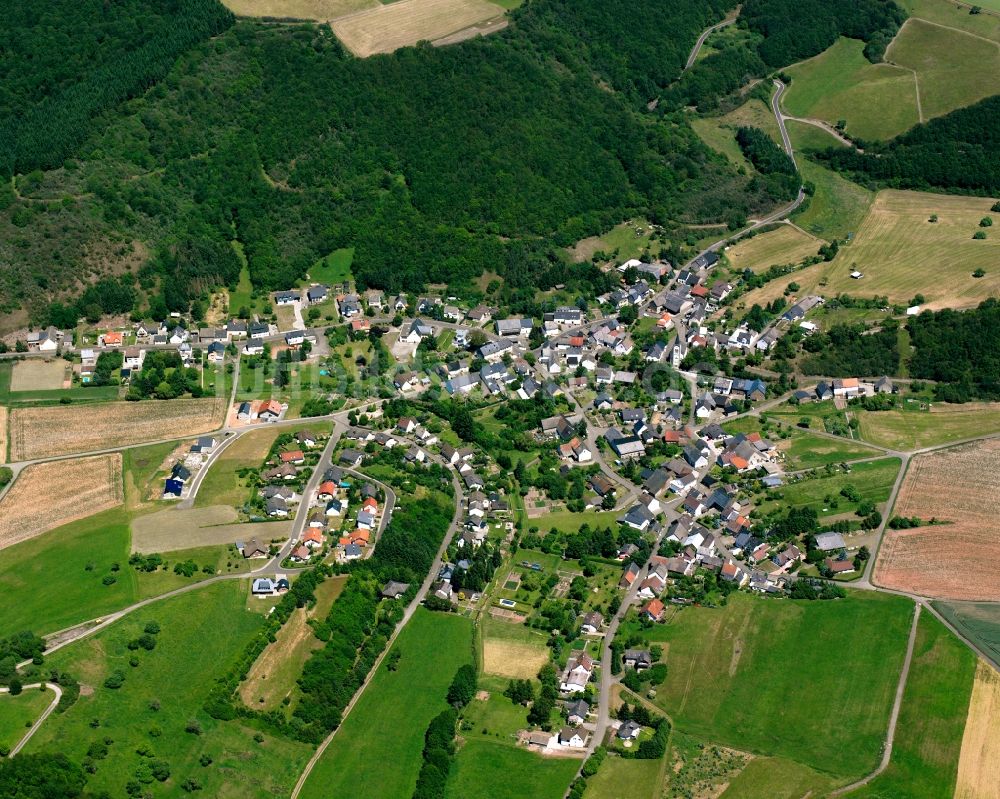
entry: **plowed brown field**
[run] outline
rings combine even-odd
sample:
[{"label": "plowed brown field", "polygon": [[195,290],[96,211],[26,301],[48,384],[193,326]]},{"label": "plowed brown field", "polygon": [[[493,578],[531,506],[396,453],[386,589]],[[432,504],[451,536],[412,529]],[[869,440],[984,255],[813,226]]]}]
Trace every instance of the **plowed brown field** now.
[{"label": "plowed brown field", "polygon": [[120,452],[106,455],[76,459],[69,459],[29,466],[20,475],[0,502],[0,549],[13,545],[75,520],[89,516],[123,503],[122,458]]},{"label": "plowed brown field", "polygon": [[876,564],[875,578],[879,585],[932,597],[959,600],[1000,601],[1000,580],[996,580],[996,564],[1000,558],[1000,531],[995,520],[995,508],[1000,497],[1000,474],[996,467],[1000,451],[1000,440],[988,440],[915,457],[912,461],[893,511],[894,516],[919,517],[926,522],[933,518],[947,523],[906,530],[888,530]]}]

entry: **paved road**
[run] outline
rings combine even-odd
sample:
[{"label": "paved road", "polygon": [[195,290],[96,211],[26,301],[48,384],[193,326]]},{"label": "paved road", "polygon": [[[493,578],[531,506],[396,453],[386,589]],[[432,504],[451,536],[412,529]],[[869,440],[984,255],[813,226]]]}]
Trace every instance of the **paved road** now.
[{"label": "paved road", "polygon": [[712,26],[703,31],[690,53],[683,71],[689,70],[694,64],[701,48],[709,35],[722,28],[735,23],[736,19],[727,19]]},{"label": "paved road", "polygon": [[[34,735],[43,723],[51,714],[56,708],[62,696],[62,688],[58,685],[47,681],[44,686],[55,693],[55,697],[39,717],[21,739],[11,750],[8,757],[13,757],[18,754]],[[41,687],[42,683],[35,683],[23,686],[24,691],[33,690],[37,690]],[[0,693],[9,693],[9,687],[0,687]]]},{"label": "paved road", "polygon": [[[721,248],[734,242],[753,231],[789,216],[801,205],[805,198],[804,188],[800,187],[794,201],[749,225],[745,228],[713,243],[699,253],[686,264],[686,268],[691,268],[698,259],[711,252],[716,252]],[[795,159],[792,144],[785,125],[785,117],[779,108],[780,98],[787,87],[780,81],[775,78],[774,82],[776,89],[771,101],[771,108],[778,124],[784,149],[794,163]]]}]

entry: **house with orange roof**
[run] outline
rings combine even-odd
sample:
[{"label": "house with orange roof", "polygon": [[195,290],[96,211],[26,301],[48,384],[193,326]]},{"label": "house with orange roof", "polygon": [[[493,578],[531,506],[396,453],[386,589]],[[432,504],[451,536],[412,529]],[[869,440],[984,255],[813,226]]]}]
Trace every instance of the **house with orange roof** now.
[{"label": "house with orange roof", "polygon": [[332,481],[326,481],[321,483],[318,489],[317,498],[322,501],[327,501],[333,498],[337,492],[337,485]]},{"label": "house with orange roof", "polygon": [[838,378],[833,380],[833,392],[834,396],[844,396],[848,397],[857,396],[862,393],[859,378]]},{"label": "house with orange roof", "polygon": [[361,332],[368,331],[372,328],[370,322],[366,317],[361,319],[355,319],[351,321],[351,328],[353,332]]},{"label": "house with orange roof", "polygon": [[261,404],[258,413],[258,418],[267,421],[277,421],[283,410],[281,403],[276,400],[272,399]]},{"label": "house with orange roof", "polygon": [[645,603],[640,610],[640,615],[654,622],[662,621],[665,610],[665,604],[660,600],[654,598]]},{"label": "house with orange roof", "polygon": [[110,331],[103,334],[100,339],[102,345],[108,347],[119,347],[123,346],[124,340],[124,334],[116,331]]},{"label": "house with orange roof", "polygon": [[289,463],[299,465],[304,463],[304,453],[300,450],[294,450],[280,453],[279,457],[282,463]]},{"label": "house with orange roof", "polygon": [[374,514],[378,512],[378,503],[376,499],[372,497],[367,497],[362,503],[362,509],[370,513]]},{"label": "house with orange roof", "polygon": [[303,544],[311,548],[318,548],[323,546],[323,535],[318,529],[309,527],[302,534],[301,539]]},{"label": "house with orange roof", "polygon": [[361,529],[359,528],[352,532],[350,535],[350,542],[362,547],[367,546],[370,541],[370,536],[371,534],[369,530]]}]

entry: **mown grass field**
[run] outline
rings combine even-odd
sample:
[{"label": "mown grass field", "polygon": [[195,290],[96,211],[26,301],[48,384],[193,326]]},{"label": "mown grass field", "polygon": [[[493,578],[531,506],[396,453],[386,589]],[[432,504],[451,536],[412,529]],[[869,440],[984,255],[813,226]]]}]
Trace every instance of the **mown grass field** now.
[{"label": "mown grass field", "polygon": [[818,250],[825,242],[791,225],[783,224],[772,230],[742,241],[726,249],[726,255],[733,267],[741,272],[748,269],[754,272],[762,272],[774,265],[797,264],[809,256],[816,255]]},{"label": "mown grass field", "polygon": [[[768,424],[763,426],[758,418],[746,417],[722,425],[729,434],[759,432],[763,437],[773,442],[778,450],[784,454],[786,471],[797,471],[879,455],[879,451],[871,448],[859,442],[844,438],[830,438],[818,436],[800,428]],[[794,420],[786,419],[789,423]]]},{"label": "mown grass field", "polygon": [[[804,209],[793,214],[793,221],[805,230],[823,239],[844,238],[857,232],[875,197],[875,193],[800,155],[797,159],[797,164],[804,180],[815,188]],[[796,151],[807,147],[822,148],[839,145],[837,140],[814,126],[787,120],[786,126]]]},{"label": "mown grass field", "polygon": [[[283,706],[283,700],[288,699],[286,715],[294,711],[298,697],[296,682],[302,673],[302,668],[312,652],[323,645],[315,636],[309,621],[315,619],[320,621],[324,620],[334,600],[342,592],[348,578],[344,575],[326,579],[317,589],[317,604],[312,608],[298,608],[253,664],[245,681],[240,685],[239,694],[245,705],[250,708],[265,711],[276,710]],[[261,603],[270,603],[267,598]]]},{"label": "mown grass field", "polygon": [[[1000,42],[1000,16],[993,14],[983,14],[973,15],[969,13],[969,7],[945,0],[899,0],[899,4],[912,16],[958,29]],[[988,0],[979,3],[980,7],[1000,11],[1000,0]]]},{"label": "mown grass field", "polygon": [[860,436],[865,440],[878,445],[905,451],[952,442],[1000,431],[1000,403],[971,403],[960,405],[951,405],[944,403],[933,403],[927,411],[911,408],[880,412],[862,411],[858,412]]},{"label": "mown grass field", "polygon": [[260,467],[275,440],[281,431],[277,429],[263,429],[246,432],[237,440],[231,443],[214,461],[203,479],[194,503],[194,507],[206,507],[216,505],[226,505],[236,508],[242,507],[249,497],[249,489],[246,484],[237,474],[240,469]]},{"label": "mown grass field", "polygon": [[[910,191],[885,190],[879,192],[849,246],[842,247],[832,262],[819,264],[768,284],[746,295],[744,303],[764,302],[780,295],[789,282],[797,282],[804,293],[817,291],[828,296],[843,293],[859,296],[886,295],[891,303],[907,304],[919,292],[926,298],[923,308],[968,307],[1000,292],[1000,270],[996,267],[1000,243],[1000,236],[988,234],[987,240],[972,240],[981,219],[991,215],[992,198],[963,197]],[[855,269],[865,274],[861,280],[850,279],[850,273]],[[976,279],[972,275],[977,268],[985,270],[985,276]],[[929,222],[932,215],[937,215],[938,222]]]},{"label": "mown grass field", "polygon": [[545,758],[524,749],[485,740],[470,740],[458,752],[445,795],[447,799],[562,799],[579,765],[579,760],[563,758]]},{"label": "mown grass field", "polygon": [[663,764],[661,760],[647,760],[625,759],[618,757],[607,757],[596,774],[588,780],[584,799],[617,799],[626,796],[636,799],[650,799],[659,795],[661,786]]},{"label": "mown grass field", "polygon": [[[482,659],[481,670],[488,674],[506,678],[534,679],[540,669],[549,659],[549,650],[546,644],[547,638],[545,634],[527,627],[523,624],[486,617],[481,621]],[[530,607],[522,606],[521,612],[526,613],[530,612]]]},{"label": "mown grass field", "polygon": [[793,116],[822,119],[832,125],[846,120],[845,132],[853,138],[871,139],[889,139],[907,130],[918,122],[916,89],[913,74],[907,70],[887,64],[871,64],[862,54],[864,44],[861,40],[841,38],[823,53],[786,69],[793,82],[782,99],[784,111]]},{"label": "mown grass field", "polygon": [[812,795],[822,795],[833,783],[829,775],[807,767],[786,758],[776,757],[759,757],[751,760],[729,783],[719,799],[799,799]]},{"label": "mown grass field", "polygon": [[[23,376],[17,383],[13,382],[14,363],[7,361],[0,364],[0,403],[7,405],[53,403],[65,398],[78,402],[106,401],[116,399],[119,393],[119,386],[86,387],[78,385],[67,389],[60,388],[62,386],[25,388],[26,384]],[[15,390],[15,386],[24,390]]]},{"label": "mown grass field", "polygon": [[31,726],[55,697],[52,690],[26,689],[19,695],[13,696],[8,693],[0,693],[0,750],[9,750],[21,740]]},{"label": "mown grass field", "polygon": [[[763,755],[783,757],[846,783],[870,771],[878,762],[912,617],[912,602],[895,596],[853,593],[847,599],[829,602],[770,601],[733,593],[724,609],[686,608],[662,629],[669,672],[654,701],[672,717],[678,730],[703,740]],[[865,632],[878,629],[878,636]]]},{"label": "mown grass field", "polygon": [[223,4],[238,16],[284,18],[324,21],[334,19],[376,5],[376,0],[224,0]]},{"label": "mown grass field", "polygon": [[365,57],[378,53],[387,53],[423,40],[432,41],[502,15],[505,9],[484,0],[399,0],[390,4],[377,6],[335,21],[331,26],[334,32],[344,45],[356,55]]},{"label": "mown grass field", "polygon": [[397,671],[389,671],[385,664],[381,666],[312,772],[301,793],[302,799],[326,799],[331,796],[349,795],[358,799],[411,796],[420,767],[424,733],[431,719],[446,707],[445,695],[458,666],[472,662],[472,624],[468,619],[419,609],[394,645],[401,653]]},{"label": "mown grass field", "polygon": [[919,619],[913,658],[906,685],[889,766],[873,782],[847,795],[855,799],[879,799],[886,796],[905,796],[909,799],[937,799],[954,795],[963,736],[977,665],[976,655],[954,636],[934,617],[924,611]]},{"label": "mown grass field", "polygon": [[556,511],[554,512],[546,512],[543,516],[531,517],[529,512],[529,526],[538,527],[540,531],[547,532],[553,528],[559,531],[570,533],[576,533],[583,524],[589,524],[591,528],[602,527],[610,527],[615,530],[618,525],[617,519],[623,514],[615,511],[589,511],[582,513],[574,513],[570,511]]},{"label": "mown grass field", "polygon": [[924,121],[974,103],[996,92],[996,77],[1000,72],[1000,44],[967,33],[916,18],[909,18],[886,51],[885,59],[915,72]]},{"label": "mown grass field", "polygon": [[585,238],[567,250],[576,262],[592,259],[595,253],[602,252],[608,255],[617,252],[615,259],[619,263],[625,260],[638,257],[649,245],[652,232],[648,221],[644,219],[636,219],[617,225],[603,235]]},{"label": "mown grass field", "polygon": [[879,505],[887,501],[901,465],[899,458],[885,458],[879,460],[854,464],[849,474],[838,472],[831,475],[790,482],[776,490],[782,498],[776,501],[765,502],[760,505],[761,513],[768,513],[778,508],[783,510],[795,507],[814,507],[821,519],[853,513],[859,507],[859,502],[851,502],[839,492],[849,485],[857,489],[862,501],[867,500]]},{"label": "mown grass field", "polygon": [[[170,765],[170,779],[157,793],[173,796],[185,795],[179,785],[190,777],[202,784],[205,796],[254,799],[288,794],[310,751],[309,746],[265,735],[262,743],[254,740],[255,731],[236,722],[219,722],[208,717],[201,708],[216,678],[222,675],[263,623],[263,618],[244,609],[247,582],[233,579],[169,600],[128,617],[94,637],[72,645],[46,659],[52,667],[71,671],[87,689],[68,711],[52,716],[30,742],[29,752],[57,748],[79,763],[93,742],[112,738],[107,757],[97,761],[96,773],[88,777],[88,790],[119,796],[147,758],[137,752],[143,746]],[[154,651],[138,650],[139,666],[131,667],[126,643],[141,633],[146,621],[157,620],[161,628]],[[116,690],[104,686],[105,679],[120,668],[125,674],[124,684]],[[185,731],[192,719],[202,727],[200,736]],[[203,754],[213,759],[207,767],[198,762]],[[153,700],[158,700],[159,710],[152,709]]]}]

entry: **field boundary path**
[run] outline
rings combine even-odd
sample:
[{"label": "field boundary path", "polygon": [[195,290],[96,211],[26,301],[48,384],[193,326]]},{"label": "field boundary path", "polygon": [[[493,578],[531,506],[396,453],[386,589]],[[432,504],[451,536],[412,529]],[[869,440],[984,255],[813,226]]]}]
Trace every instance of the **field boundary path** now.
[{"label": "field boundary path", "polygon": [[870,774],[855,782],[831,792],[830,796],[839,796],[864,786],[869,783],[879,775],[888,767],[891,757],[895,734],[915,645],[922,603],[918,601],[915,605],[905,658],[897,686],[880,764]]},{"label": "field boundary path", "polygon": [[[18,754],[34,735],[44,722],[57,707],[61,699],[63,693],[61,687],[55,683],[47,682],[44,685],[46,689],[52,690],[55,694],[54,698],[16,745],[11,750],[8,757],[11,758]],[[33,683],[22,687],[23,691],[40,688],[43,683]],[[0,693],[9,693],[9,687],[0,687]]]},{"label": "field boundary path", "polygon": [[419,590],[405,610],[404,614],[362,683],[344,709],[339,724],[320,744],[305,766],[292,791],[290,799],[297,799],[311,773],[342,727],[344,722],[374,678],[380,666],[391,650],[394,643],[402,631],[412,618],[426,596],[440,569],[451,539],[460,526],[463,514],[464,496],[460,482],[453,471],[452,482],[455,492],[455,512],[432,565]]}]

